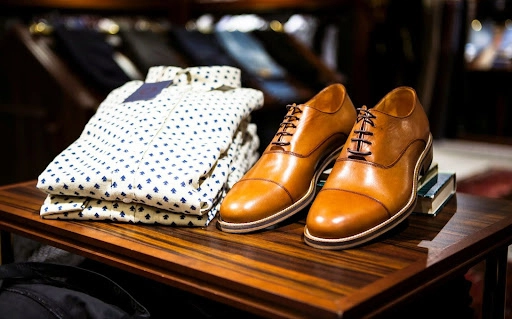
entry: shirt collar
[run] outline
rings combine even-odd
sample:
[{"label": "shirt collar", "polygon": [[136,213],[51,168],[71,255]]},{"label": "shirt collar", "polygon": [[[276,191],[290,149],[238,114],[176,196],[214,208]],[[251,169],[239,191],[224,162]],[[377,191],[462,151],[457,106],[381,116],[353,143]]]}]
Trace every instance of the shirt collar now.
[{"label": "shirt collar", "polygon": [[229,66],[207,66],[182,68],[171,66],[156,66],[149,69],[145,82],[150,83],[172,80],[173,81],[172,86],[190,86],[197,90],[206,91],[221,89],[233,89],[241,87],[241,70],[237,68]]}]

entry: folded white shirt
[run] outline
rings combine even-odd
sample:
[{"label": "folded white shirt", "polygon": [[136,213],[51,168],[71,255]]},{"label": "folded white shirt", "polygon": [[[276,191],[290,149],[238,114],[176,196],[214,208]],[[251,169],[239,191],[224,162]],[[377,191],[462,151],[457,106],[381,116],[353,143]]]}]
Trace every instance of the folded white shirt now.
[{"label": "folded white shirt", "polygon": [[[79,138],[55,158],[39,176],[37,188],[49,195],[41,208],[41,215],[45,218],[80,219],[108,219],[117,221],[206,226],[216,214],[218,205],[227,190],[258,158],[257,150],[259,143],[255,125],[250,122],[250,113],[263,105],[263,92],[254,89],[241,87],[240,70],[226,66],[194,67],[185,69],[161,66],[151,68],[145,81],[131,81],[110,93],[87,124]],[[155,90],[155,98],[124,101],[136,91],[141,96],[146,96],[145,90]],[[150,84],[173,80],[171,84],[163,88],[155,88]]]}]

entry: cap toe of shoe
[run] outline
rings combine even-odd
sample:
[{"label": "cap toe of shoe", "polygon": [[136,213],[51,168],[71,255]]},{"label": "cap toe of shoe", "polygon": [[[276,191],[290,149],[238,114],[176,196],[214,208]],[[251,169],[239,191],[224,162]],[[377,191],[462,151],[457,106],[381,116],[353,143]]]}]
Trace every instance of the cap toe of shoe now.
[{"label": "cap toe of shoe", "polygon": [[380,202],[375,199],[365,195],[341,190],[323,190],[317,196],[307,215],[306,225],[308,234],[317,238],[332,239],[343,239],[360,235],[378,225],[386,221],[390,216],[387,210]]},{"label": "cap toe of shoe", "polygon": [[228,193],[221,204],[219,215],[224,222],[233,223],[248,223],[258,221],[269,217],[277,213],[293,204],[290,194],[281,186],[271,181],[265,180],[243,180],[235,185]]}]

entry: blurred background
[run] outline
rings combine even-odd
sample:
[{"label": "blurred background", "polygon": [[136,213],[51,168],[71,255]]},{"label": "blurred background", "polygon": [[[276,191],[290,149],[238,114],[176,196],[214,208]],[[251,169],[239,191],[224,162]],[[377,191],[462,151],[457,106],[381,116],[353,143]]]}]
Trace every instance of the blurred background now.
[{"label": "blurred background", "polygon": [[[445,1],[369,0],[365,1],[333,0],[298,1],[206,0],[151,0],[142,2],[131,0],[1,0],[0,5],[0,89],[0,129],[4,139],[3,147],[10,155],[3,158],[8,168],[0,177],[0,184],[36,178],[49,161],[77,138],[95,109],[111,90],[132,79],[143,79],[149,67],[156,65],[190,66],[227,64],[242,68],[244,86],[257,88],[265,92],[265,107],[253,113],[253,121],[257,123],[262,148],[268,144],[284,115],[286,103],[304,102],[330,83],[343,82],[356,106],[372,106],[389,91],[399,85],[407,85],[416,89],[429,116],[434,139],[471,141],[503,145],[512,145],[511,106],[512,0]],[[218,35],[223,31],[244,33],[235,38],[254,54],[238,54]],[[250,67],[255,54],[260,59],[260,71]]]},{"label": "blurred background", "polygon": [[[242,86],[260,89],[265,95],[265,107],[253,112],[252,119],[257,125],[261,151],[270,142],[285,114],[287,104],[305,102],[330,83],[343,83],[356,107],[375,105],[386,93],[398,86],[405,85],[415,88],[429,118],[434,139],[434,158],[441,170],[456,171],[458,191],[481,196],[512,199],[512,28],[512,0],[175,0],[0,0],[0,133],[3,138],[4,170],[0,176],[0,185],[35,179],[51,160],[79,137],[86,123],[109,92],[131,80],[143,80],[149,68],[156,65],[171,65],[182,67],[209,65],[230,65],[242,69]],[[471,268],[465,277],[472,282],[471,292],[476,319],[481,301],[483,264]],[[507,317],[511,312],[511,294],[507,294]]]}]

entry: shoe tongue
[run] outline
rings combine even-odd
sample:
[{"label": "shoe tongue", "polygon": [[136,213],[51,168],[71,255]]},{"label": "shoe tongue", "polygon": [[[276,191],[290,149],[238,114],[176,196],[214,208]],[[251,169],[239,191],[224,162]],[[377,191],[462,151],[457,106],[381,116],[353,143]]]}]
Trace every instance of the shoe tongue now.
[{"label": "shoe tongue", "polygon": [[286,149],[282,146],[276,145],[272,145],[270,149],[272,151],[283,151]]}]

